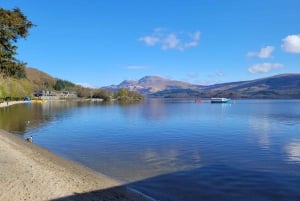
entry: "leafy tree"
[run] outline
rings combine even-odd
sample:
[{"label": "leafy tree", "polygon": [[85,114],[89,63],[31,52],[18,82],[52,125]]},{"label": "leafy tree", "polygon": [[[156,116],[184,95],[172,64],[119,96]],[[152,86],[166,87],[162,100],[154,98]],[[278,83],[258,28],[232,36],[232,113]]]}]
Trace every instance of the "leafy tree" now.
[{"label": "leafy tree", "polygon": [[15,8],[12,10],[6,10],[0,7],[0,73],[5,76],[18,78],[22,78],[26,77],[25,67],[25,63],[19,61],[15,58],[17,47],[15,44],[19,38],[26,38],[29,34],[28,30],[34,26],[27,18],[22,12],[19,8]]},{"label": "leafy tree", "polygon": [[128,96],[135,100],[141,100],[145,98],[142,96],[142,95],[135,91],[128,91]]},{"label": "leafy tree", "polygon": [[75,90],[77,93],[78,97],[85,98],[89,97],[91,93],[91,89],[83,87],[81,87],[77,86]]},{"label": "leafy tree", "polygon": [[107,90],[101,89],[95,89],[93,93],[92,99],[93,98],[100,98],[104,100],[104,101],[108,101],[111,100],[112,95],[113,93]]},{"label": "leafy tree", "polygon": [[130,91],[126,90],[128,89],[122,88],[117,92],[116,96],[117,98],[118,99],[124,101],[139,101],[143,99],[144,97],[140,94],[138,92]]},{"label": "leafy tree", "polygon": [[128,96],[128,91],[124,88],[122,88],[120,89],[118,94],[121,99],[127,98]]}]

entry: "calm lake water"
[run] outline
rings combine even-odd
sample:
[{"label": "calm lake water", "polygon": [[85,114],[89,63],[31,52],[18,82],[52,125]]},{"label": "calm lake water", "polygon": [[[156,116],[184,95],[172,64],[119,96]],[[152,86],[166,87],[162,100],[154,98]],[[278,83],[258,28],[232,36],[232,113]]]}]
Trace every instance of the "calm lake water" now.
[{"label": "calm lake water", "polygon": [[40,104],[24,104],[0,109],[0,127],[14,133],[23,138],[32,135],[35,143],[54,152],[112,177],[137,190],[158,200],[191,200],[215,200],[219,201],[252,200],[258,201],[275,200],[300,201],[300,100],[237,100],[229,104],[196,103],[191,99],[150,99],[140,104],[126,105],[113,105],[85,102],[51,102]]}]

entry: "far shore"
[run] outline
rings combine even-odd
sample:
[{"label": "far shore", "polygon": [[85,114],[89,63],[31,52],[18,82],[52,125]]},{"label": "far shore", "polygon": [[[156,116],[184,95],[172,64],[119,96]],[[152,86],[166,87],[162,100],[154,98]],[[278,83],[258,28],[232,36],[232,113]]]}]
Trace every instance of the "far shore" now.
[{"label": "far shore", "polygon": [[[104,175],[71,161],[58,156],[38,146],[33,143],[27,142],[17,136],[0,129],[0,162],[1,166],[0,177],[0,200],[28,200],[32,201],[51,200],[63,201],[72,200],[84,201],[97,200],[102,201],[106,200],[115,201],[119,200],[122,201],[143,201],[148,199],[131,190],[114,180]],[[20,102],[16,101],[15,104]]]}]

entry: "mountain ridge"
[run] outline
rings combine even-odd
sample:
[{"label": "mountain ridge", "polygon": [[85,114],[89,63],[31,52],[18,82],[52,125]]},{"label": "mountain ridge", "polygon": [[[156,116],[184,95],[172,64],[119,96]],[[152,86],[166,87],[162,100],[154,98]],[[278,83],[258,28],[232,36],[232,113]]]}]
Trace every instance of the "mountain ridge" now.
[{"label": "mountain ridge", "polygon": [[129,90],[136,91],[145,95],[155,93],[163,90],[170,89],[179,88],[184,89],[195,88],[196,86],[189,83],[165,78],[158,76],[145,76],[140,79],[136,81],[137,80],[125,80],[118,85],[112,85],[104,87],[103,86],[104,89],[115,90],[119,90],[120,88],[124,88]]},{"label": "mountain ridge", "polygon": [[113,85],[105,87],[105,89],[116,90],[123,88],[141,93],[141,94],[152,97],[205,97],[203,98],[215,97],[244,98],[300,98],[300,73],[286,73],[252,80],[223,83],[204,86],[202,85],[197,85],[186,82],[178,81],[156,76],[145,76],[138,80],[126,80],[117,85]]}]

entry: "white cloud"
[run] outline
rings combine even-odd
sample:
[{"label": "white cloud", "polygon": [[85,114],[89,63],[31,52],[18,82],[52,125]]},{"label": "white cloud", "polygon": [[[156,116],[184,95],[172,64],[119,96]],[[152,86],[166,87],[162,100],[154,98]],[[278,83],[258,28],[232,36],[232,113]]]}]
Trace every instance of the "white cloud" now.
[{"label": "white cloud", "polygon": [[139,41],[143,41],[146,45],[150,46],[154,46],[155,45],[159,42],[159,38],[151,36],[146,36],[141,38],[140,37]]},{"label": "white cloud", "polygon": [[166,50],[167,49],[175,49],[179,47],[181,41],[180,41],[175,34],[169,34],[169,35],[162,39],[161,41],[162,45],[162,49]]},{"label": "white cloud", "polygon": [[259,52],[249,52],[247,53],[247,57],[251,57],[266,58],[270,58],[272,56],[272,52],[276,49],[275,48],[274,46],[268,46],[261,48]]},{"label": "white cloud", "polygon": [[156,28],[153,32],[152,34],[142,37],[141,37],[137,40],[144,43],[148,46],[153,46],[158,45],[162,48],[160,49],[166,50],[173,49],[183,51],[189,48],[198,46],[200,38],[200,32],[198,31],[194,32],[196,33],[178,32],[171,32],[166,29],[158,28]]},{"label": "white cloud", "polygon": [[272,52],[275,50],[275,47],[271,46],[267,46],[263,48],[262,47],[258,55],[259,58],[267,58],[271,57]]},{"label": "white cloud", "polygon": [[190,38],[193,40],[189,42],[186,42],[184,45],[185,48],[193,47],[197,46],[200,39],[200,32],[198,31],[199,32],[195,32],[195,33],[190,35]]},{"label": "white cloud", "polygon": [[266,73],[270,71],[275,69],[282,68],[283,66],[283,64],[277,63],[264,63],[260,64],[256,64],[254,65],[247,69],[251,73]]},{"label": "white cloud", "polygon": [[131,66],[127,66],[126,68],[130,70],[140,70],[147,69],[147,67],[145,66],[137,66],[133,65]]},{"label": "white cloud", "polygon": [[282,44],[281,46],[284,51],[291,53],[300,53],[300,34],[296,35],[289,35],[282,40]]}]

